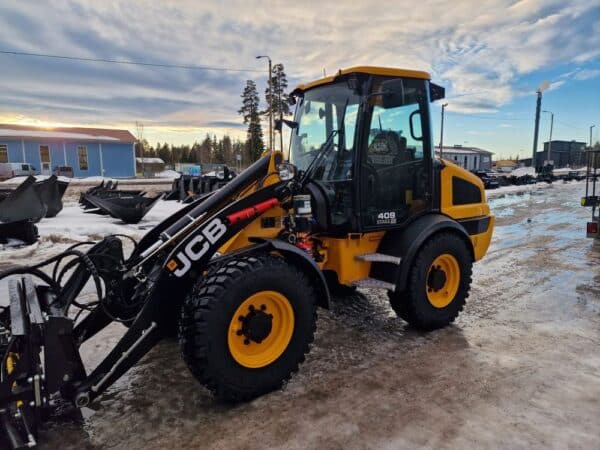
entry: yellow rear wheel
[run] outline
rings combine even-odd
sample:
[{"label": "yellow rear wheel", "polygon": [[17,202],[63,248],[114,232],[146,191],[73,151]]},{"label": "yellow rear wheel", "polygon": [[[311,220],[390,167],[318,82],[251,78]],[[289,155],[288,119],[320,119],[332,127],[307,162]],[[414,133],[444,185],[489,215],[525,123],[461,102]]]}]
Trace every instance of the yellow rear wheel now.
[{"label": "yellow rear wheel", "polygon": [[244,300],[236,310],[231,320],[228,333],[228,345],[231,355],[240,365],[250,368],[261,368],[270,364],[282,355],[290,342],[294,329],[294,312],[288,299],[280,293],[275,291],[261,291]]},{"label": "yellow rear wheel", "polygon": [[453,232],[441,232],[429,238],[419,250],[416,256],[410,263],[411,268],[407,282],[403,290],[388,293],[391,306],[400,317],[416,328],[423,330],[434,330],[445,326],[453,322],[463,308],[468,295],[471,282],[472,266],[472,254],[467,240]]},{"label": "yellow rear wheel", "polygon": [[428,273],[426,284],[427,293],[427,297],[432,306],[436,308],[444,308],[450,304],[457,294],[460,283],[461,272],[459,264],[456,258],[452,254],[445,253],[437,257],[430,266]]}]

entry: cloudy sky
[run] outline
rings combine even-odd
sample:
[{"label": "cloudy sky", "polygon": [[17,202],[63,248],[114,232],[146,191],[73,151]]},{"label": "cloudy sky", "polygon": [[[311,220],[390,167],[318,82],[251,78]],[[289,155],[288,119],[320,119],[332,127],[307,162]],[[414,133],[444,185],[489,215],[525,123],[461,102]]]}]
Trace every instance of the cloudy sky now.
[{"label": "cloudy sky", "polygon": [[[248,69],[244,71],[188,70],[59,60],[0,54],[0,122],[126,127],[134,132],[136,120],[145,124],[145,136],[152,142],[191,143],[208,132],[244,135],[237,112],[245,79],[255,79],[264,90],[265,62],[254,58],[259,54],[269,54],[274,62],[284,62],[291,86],[352,65],[378,65],[429,70],[434,81],[447,87],[448,103],[444,143],[480,146],[503,156],[531,154],[536,89],[544,79],[553,83],[544,96],[543,107],[555,113],[554,138],[589,140],[589,125],[597,124],[594,140],[600,136],[600,3],[587,0],[514,0],[326,1],[159,1],[53,1],[3,0],[0,4],[0,50],[185,65]],[[542,116],[541,139],[548,137],[549,115]],[[439,138],[439,105],[434,106],[436,142]]]}]

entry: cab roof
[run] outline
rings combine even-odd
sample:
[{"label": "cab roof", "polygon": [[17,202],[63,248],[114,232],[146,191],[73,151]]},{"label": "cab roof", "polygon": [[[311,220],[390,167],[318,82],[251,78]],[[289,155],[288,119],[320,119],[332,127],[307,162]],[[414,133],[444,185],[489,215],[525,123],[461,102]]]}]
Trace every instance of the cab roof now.
[{"label": "cab roof", "polygon": [[355,73],[396,77],[415,78],[429,80],[432,78],[428,72],[397,68],[392,68],[373,66],[356,66],[345,69],[341,69],[334,75],[329,76],[307,83],[298,85],[295,90],[305,91],[314,87],[327,84],[335,81],[337,77],[344,75]]}]

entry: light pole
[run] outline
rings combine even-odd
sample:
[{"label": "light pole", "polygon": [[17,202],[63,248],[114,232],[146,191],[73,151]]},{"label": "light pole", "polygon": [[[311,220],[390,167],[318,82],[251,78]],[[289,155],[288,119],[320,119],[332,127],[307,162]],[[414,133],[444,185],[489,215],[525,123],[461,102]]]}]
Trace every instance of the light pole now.
[{"label": "light pole", "polygon": [[536,167],[536,159],[537,149],[539,130],[539,124],[541,107],[542,93],[545,90],[549,88],[550,84],[548,81],[543,81],[536,91],[537,100],[536,105],[535,123],[534,134],[533,148],[532,159],[532,167]]},{"label": "light pole", "polygon": [[550,131],[548,147],[547,158],[548,164],[550,164],[551,158],[551,145],[552,141],[553,121],[554,114],[550,111],[544,110],[542,112],[551,114],[551,118]]},{"label": "light pole", "polygon": [[269,99],[269,150],[272,151],[273,149],[273,136],[272,131],[273,121],[272,98],[273,100],[272,81],[272,63],[271,58],[267,55],[260,55],[255,57],[257,59],[266,58],[268,61],[268,77]]},{"label": "light pole", "polygon": [[445,109],[448,105],[448,103],[445,103],[441,105],[441,121],[440,142],[440,159],[442,159],[443,155],[443,141],[444,125],[444,121]]},{"label": "light pole", "polygon": [[[278,93],[278,99],[279,119],[281,123],[283,119],[283,112],[281,100],[281,70],[279,70],[278,73],[277,89]],[[283,154],[283,127],[280,126],[279,135],[280,133],[280,149]]]}]

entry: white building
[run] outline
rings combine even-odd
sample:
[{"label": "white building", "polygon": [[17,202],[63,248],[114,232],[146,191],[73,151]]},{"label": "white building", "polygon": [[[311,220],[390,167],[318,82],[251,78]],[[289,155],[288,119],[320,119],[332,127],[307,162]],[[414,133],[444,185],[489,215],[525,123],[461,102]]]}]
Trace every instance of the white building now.
[{"label": "white building", "polygon": [[[448,147],[444,146],[442,158],[446,160],[454,163],[468,170],[482,170],[487,171],[491,170],[492,164],[492,157],[493,153],[489,151],[475,147],[465,147],[461,145],[453,145],[455,146]],[[435,148],[436,157],[440,156],[439,146]]]}]

